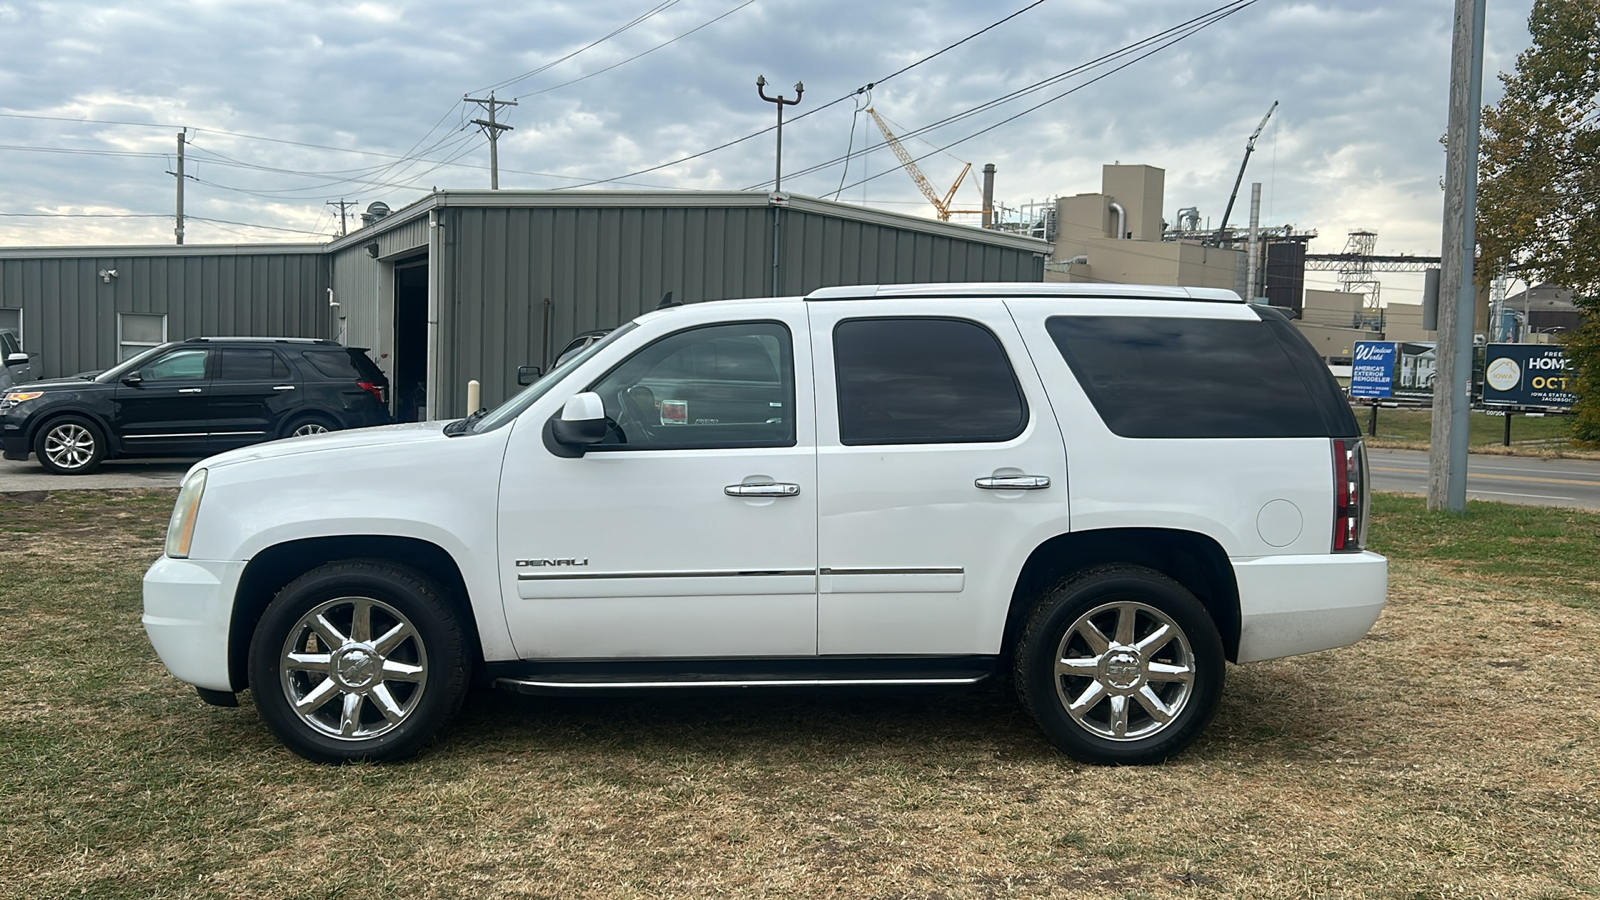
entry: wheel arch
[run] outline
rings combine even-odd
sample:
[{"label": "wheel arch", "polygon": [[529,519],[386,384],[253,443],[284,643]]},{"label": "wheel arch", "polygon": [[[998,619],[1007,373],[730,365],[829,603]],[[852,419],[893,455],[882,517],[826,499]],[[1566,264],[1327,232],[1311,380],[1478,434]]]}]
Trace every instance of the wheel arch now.
[{"label": "wheel arch", "polygon": [[1198,598],[1216,624],[1228,661],[1237,661],[1240,635],[1239,593],[1231,564],[1221,546],[1209,536],[1189,531],[1153,528],[1119,528],[1067,533],[1046,540],[1032,551],[1019,574],[1011,599],[1002,644],[1002,658],[1010,658],[1036,599],[1062,578],[1094,565],[1121,563],[1144,566],[1173,578]]},{"label": "wheel arch", "polygon": [[28,450],[32,452],[39,435],[49,427],[63,418],[74,417],[86,419],[93,424],[106,444],[108,458],[122,449],[122,443],[103,415],[82,407],[65,407],[41,413],[29,426],[25,434]]},{"label": "wheel arch", "polygon": [[473,665],[480,665],[483,657],[476,619],[461,569],[449,552],[434,543],[415,538],[389,535],[342,535],[299,539],[270,546],[253,555],[241,576],[229,628],[228,649],[229,681],[236,691],[248,687],[248,660],[250,643],[264,611],[281,589],[299,576],[325,563],[350,559],[377,559],[413,568],[437,584],[456,613],[460,615]]}]

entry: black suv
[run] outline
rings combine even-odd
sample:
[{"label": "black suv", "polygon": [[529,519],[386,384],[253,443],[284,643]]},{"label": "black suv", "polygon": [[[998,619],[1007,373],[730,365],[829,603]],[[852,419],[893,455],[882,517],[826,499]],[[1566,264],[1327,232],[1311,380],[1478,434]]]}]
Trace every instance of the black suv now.
[{"label": "black suv", "polygon": [[272,439],[390,423],[386,378],[364,350],[325,340],[292,338],[194,338],[153,347],[106,371],[13,386],[0,401],[0,439],[6,459],[22,460],[34,452],[43,468],[55,474],[83,474],[93,471],[105,458],[128,456],[203,456]]}]

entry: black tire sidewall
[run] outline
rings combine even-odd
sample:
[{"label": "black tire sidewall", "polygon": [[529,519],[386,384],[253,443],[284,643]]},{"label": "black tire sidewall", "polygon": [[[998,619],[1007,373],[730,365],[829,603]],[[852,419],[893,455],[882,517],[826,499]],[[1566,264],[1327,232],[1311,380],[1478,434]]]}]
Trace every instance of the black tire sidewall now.
[{"label": "black tire sidewall", "polygon": [[313,414],[300,414],[291,418],[284,427],[280,436],[282,438],[289,438],[294,436],[294,432],[300,427],[310,424],[319,424],[323,426],[330,432],[341,430],[340,425],[328,416],[321,414],[311,413]]},{"label": "black tire sidewall", "polygon": [[[315,762],[334,763],[399,760],[415,755],[457,711],[463,700],[471,671],[459,620],[436,587],[421,574],[400,565],[375,560],[329,563],[300,577],[285,587],[265,610],[252,637],[248,663],[252,693],[259,714],[281,741],[298,755]],[[343,741],[318,733],[304,723],[292,709],[281,682],[280,652],[288,633],[308,610],[327,600],[347,596],[369,597],[388,603],[410,620],[427,653],[428,673],[420,703],[403,723],[383,735],[360,741]]]},{"label": "black tire sidewall", "polygon": [[[1225,654],[1214,622],[1204,606],[1183,585],[1151,569],[1128,565],[1096,568],[1065,579],[1043,597],[1030,618],[1016,652],[1013,672],[1020,700],[1052,742],[1074,759],[1095,764],[1137,765],[1162,762],[1190,746],[1213,717],[1220,702],[1225,675]],[[1059,700],[1054,683],[1055,655],[1066,630],[1087,610],[1115,600],[1134,600],[1152,606],[1171,618],[1183,632],[1194,655],[1196,671],[1191,697],[1174,723],[1148,738],[1130,741],[1114,741],[1092,734],[1072,719]]]},{"label": "black tire sidewall", "polygon": [[[35,435],[33,448],[39,464],[51,474],[60,475],[80,475],[92,473],[104,460],[108,454],[107,440],[103,431],[97,424],[88,418],[80,415],[68,415],[55,418],[46,422]],[[50,461],[44,450],[45,443],[51,431],[63,425],[74,424],[84,428],[91,434],[95,442],[95,451],[89,462],[82,466],[74,469],[64,469]]]}]

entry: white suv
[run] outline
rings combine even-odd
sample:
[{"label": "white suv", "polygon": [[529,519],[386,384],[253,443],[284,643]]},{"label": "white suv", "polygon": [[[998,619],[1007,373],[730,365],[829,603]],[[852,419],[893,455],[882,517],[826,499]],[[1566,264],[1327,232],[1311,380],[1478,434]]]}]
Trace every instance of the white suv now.
[{"label": "white suv", "polygon": [[1241,663],[1350,645],[1369,629],[1385,604],[1387,560],[1363,549],[1368,505],[1365,456],[1352,413],[1317,355],[1280,314],[1219,290],[1104,285],[949,284],[819,289],[808,297],[703,303],[651,312],[607,335],[495,410],[456,422],[405,425],[260,445],[208,458],[185,477],[162,556],[146,574],[144,626],[164,663],[212,704],[231,705],[248,686],[264,720],[293,751],[313,760],[392,759],[414,754],[456,712],[473,675],[527,693],[634,691],[739,686],[967,685],[1006,674],[1045,734],[1070,756],[1096,763],[1155,763],[1190,745],[1218,707],[1226,661]]}]

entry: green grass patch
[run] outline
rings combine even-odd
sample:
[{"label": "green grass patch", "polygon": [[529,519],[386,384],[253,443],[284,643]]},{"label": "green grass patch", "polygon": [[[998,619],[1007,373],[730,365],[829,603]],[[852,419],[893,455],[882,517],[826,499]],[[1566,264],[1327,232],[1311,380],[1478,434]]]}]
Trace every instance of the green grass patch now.
[{"label": "green grass patch", "polygon": [[1369,547],[1392,558],[1431,563],[1461,572],[1487,575],[1577,608],[1600,609],[1600,514],[1585,510],[1469,501],[1464,515],[1427,512],[1425,498],[1374,493]]},{"label": "green grass patch", "polygon": [[[1406,446],[1431,443],[1432,409],[1384,408],[1378,409],[1378,427],[1374,447],[1390,442]],[[1572,416],[1551,416],[1535,417],[1515,415],[1512,422],[1512,447],[1566,448],[1570,445]],[[1479,447],[1500,446],[1504,438],[1504,418],[1474,411],[1469,414],[1469,446]],[[1372,408],[1365,406],[1352,406],[1362,433],[1366,435]]]}]

